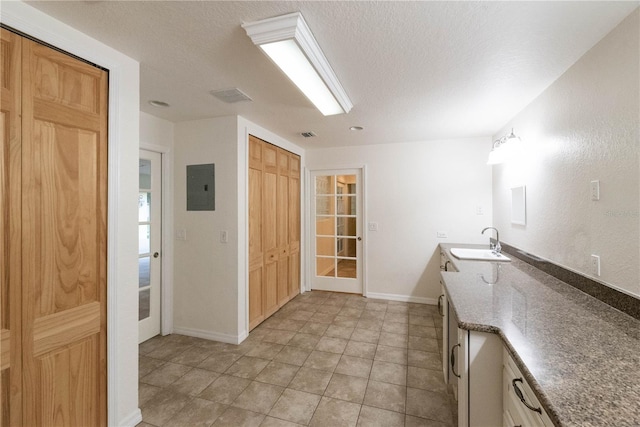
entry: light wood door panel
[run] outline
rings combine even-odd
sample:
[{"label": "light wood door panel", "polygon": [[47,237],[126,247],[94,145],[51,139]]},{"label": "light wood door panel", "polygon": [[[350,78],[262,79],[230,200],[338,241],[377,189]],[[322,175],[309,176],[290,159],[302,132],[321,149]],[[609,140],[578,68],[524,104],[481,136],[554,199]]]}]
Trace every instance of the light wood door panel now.
[{"label": "light wood door panel", "polygon": [[281,308],[289,299],[288,282],[289,268],[289,229],[288,218],[289,212],[288,208],[289,204],[289,153],[279,148],[278,153],[278,173],[277,204],[277,229],[278,261],[278,304]]},{"label": "light wood door panel", "polygon": [[262,141],[250,135],[249,140],[249,208],[249,330],[253,329],[265,319],[264,311],[263,290],[263,270],[264,258],[262,242],[262,149]]},{"label": "light wood door panel", "polygon": [[21,37],[1,28],[0,45],[0,133],[2,141],[2,147],[0,151],[0,222],[2,226],[0,230],[0,313],[0,426],[22,426],[22,411],[21,392],[22,388],[21,357],[21,193],[21,78],[21,57],[22,45]]},{"label": "light wood door panel", "polygon": [[263,292],[262,279],[263,271],[261,267],[250,271],[249,274],[249,330],[251,330],[261,323],[265,319],[263,307]]},{"label": "light wood door panel", "polygon": [[107,73],[73,58],[28,40],[24,40],[22,60],[23,91],[22,137],[22,259],[23,417],[24,425],[106,425],[106,219],[107,183]]},{"label": "light wood door panel", "polygon": [[281,307],[299,292],[300,259],[300,233],[299,229],[300,205],[299,195],[300,187],[300,157],[250,135],[249,138],[249,327],[250,331]]},{"label": "light wood door panel", "polygon": [[289,212],[288,216],[289,238],[289,298],[292,298],[299,293],[300,287],[300,190],[300,157],[294,154],[290,154],[289,204],[288,205]]},{"label": "light wood door panel", "polygon": [[262,236],[263,250],[265,255],[264,260],[264,274],[263,278],[264,294],[264,302],[265,316],[267,317],[274,313],[278,308],[278,263],[279,255],[277,235],[277,195],[278,181],[277,148],[269,144],[263,144],[263,184],[262,192],[263,196],[262,217]]}]

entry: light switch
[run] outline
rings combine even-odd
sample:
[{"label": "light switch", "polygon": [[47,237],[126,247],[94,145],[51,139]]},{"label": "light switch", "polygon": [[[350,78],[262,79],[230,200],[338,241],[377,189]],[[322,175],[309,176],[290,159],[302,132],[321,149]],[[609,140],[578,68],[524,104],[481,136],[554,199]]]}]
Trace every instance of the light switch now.
[{"label": "light switch", "polygon": [[187,236],[186,229],[180,229],[176,230],[176,240],[180,240],[185,241],[187,240]]},{"label": "light switch", "polygon": [[448,236],[447,232],[445,231],[438,231],[436,232],[437,238],[447,238]]},{"label": "light switch", "polygon": [[591,258],[591,266],[592,274],[599,277],[600,275],[600,257],[597,255],[593,255],[592,253]]},{"label": "light switch", "polygon": [[220,236],[220,242],[223,243],[228,243],[228,233],[225,229],[225,231],[221,231]]},{"label": "light switch", "polygon": [[369,222],[368,225],[368,230],[371,231],[378,231],[378,223],[374,222]]},{"label": "light switch", "polygon": [[591,182],[591,200],[594,201],[598,201],[600,198],[599,180],[594,180],[592,181]]}]

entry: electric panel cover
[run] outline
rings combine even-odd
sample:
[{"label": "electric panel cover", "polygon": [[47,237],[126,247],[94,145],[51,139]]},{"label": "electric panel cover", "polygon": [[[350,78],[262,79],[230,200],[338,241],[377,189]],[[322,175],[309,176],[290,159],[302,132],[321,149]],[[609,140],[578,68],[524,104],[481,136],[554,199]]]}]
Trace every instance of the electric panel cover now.
[{"label": "electric panel cover", "polygon": [[202,164],[200,165],[187,165],[187,211],[215,211],[215,164]]}]

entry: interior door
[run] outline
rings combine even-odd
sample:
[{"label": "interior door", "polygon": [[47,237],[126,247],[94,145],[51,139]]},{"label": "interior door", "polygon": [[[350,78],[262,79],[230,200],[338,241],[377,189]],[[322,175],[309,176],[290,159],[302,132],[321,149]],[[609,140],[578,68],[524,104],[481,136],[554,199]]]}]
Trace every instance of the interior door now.
[{"label": "interior door", "polygon": [[21,151],[22,203],[22,248],[21,252],[22,300],[23,426],[79,425],[86,426],[106,426],[107,377],[106,359],[107,197],[107,95],[108,73],[62,53],[24,38],[22,44],[22,147]]},{"label": "interior door", "polygon": [[161,154],[140,149],[139,170],[139,198],[138,202],[139,240],[139,286],[139,344],[159,334],[161,329],[161,208],[162,204],[161,173]]},{"label": "interior door", "polygon": [[362,294],[362,207],[361,186],[362,174],[360,169],[350,169],[348,170],[318,171],[311,172],[311,210],[313,217],[311,222],[312,248],[312,289]]},{"label": "interior door", "polygon": [[21,120],[21,37],[2,28],[1,32],[0,69],[0,137],[2,141],[0,153],[0,305],[0,426],[21,425],[21,340],[21,266],[20,262],[21,250]]}]

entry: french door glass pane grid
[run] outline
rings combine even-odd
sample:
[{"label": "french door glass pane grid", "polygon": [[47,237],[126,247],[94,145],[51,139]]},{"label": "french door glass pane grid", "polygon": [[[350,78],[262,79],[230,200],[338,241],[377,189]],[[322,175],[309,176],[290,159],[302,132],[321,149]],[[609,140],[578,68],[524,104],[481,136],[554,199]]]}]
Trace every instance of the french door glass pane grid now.
[{"label": "french door glass pane grid", "polygon": [[326,176],[316,176],[314,188],[316,205],[316,275],[327,277],[356,278],[357,265],[356,240],[356,229],[355,225],[357,216],[356,207],[357,203],[356,194],[355,176],[324,175]]},{"label": "french door glass pane grid", "polygon": [[145,319],[151,316],[150,295],[151,291],[150,272],[150,256],[151,240],[150,236],[151,226],[151,188],[150,172],[151,162],[146,159],[141,159],[140,164],[140,182],[141,190],[139,193],[138,213],[139,225],[139,307],[139,320]]}]

